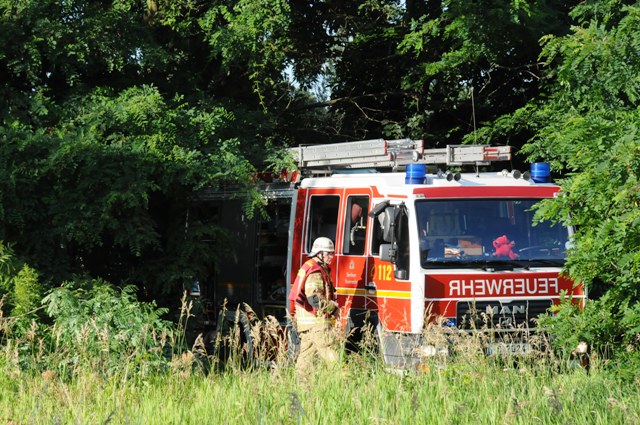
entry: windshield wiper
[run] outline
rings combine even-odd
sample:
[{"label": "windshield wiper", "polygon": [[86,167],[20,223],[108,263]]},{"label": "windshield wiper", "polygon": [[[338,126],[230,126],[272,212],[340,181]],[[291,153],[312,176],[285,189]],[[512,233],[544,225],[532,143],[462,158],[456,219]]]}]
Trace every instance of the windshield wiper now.
[{"label": "windshield wiper", "polygon": [[528,267],[517,261],[488,259],[479,260],[461,261],[458,259],[453,260],[429,260],[421,265],[425,268],[475,268],[487,271],[500,270],[513,270],[516,268],[524,268]]},{"label": "windshield wiper", "polygon": [[427,260],[422,262],[422,267],[427,269],[442,268],[457,268],[470,269],[474,268],[486,271],[501,271],[519,269],[528,269],[535,266],[542,267],[563,267],[565,259],[523,259],[507,260],[491,258],[464,261],[458,258],[452,259]]},{"label": "windshield wiper", "polygon": [[527,263],[527,266],[530,267],[535,265],[538,266],[547,266],[562,267],[565,263],[565,259],[527,259],[525,260],[521,260],[522,263]]},{"label": "windshield wiper", "polygon": [[517,268],[522,268],[522,264],[517,261],[509,260],[500,260],[493,259],[489,260],[474,262],[481,265],[480,269],[487,271],[496,271],[513,270]]},{"label": "windshield wiper", "polygon": [[421,263],[423,268],[431,269],[436,268],[463,268],[468,263],[463,263],[459,261],[451,260],[428,260]]}]

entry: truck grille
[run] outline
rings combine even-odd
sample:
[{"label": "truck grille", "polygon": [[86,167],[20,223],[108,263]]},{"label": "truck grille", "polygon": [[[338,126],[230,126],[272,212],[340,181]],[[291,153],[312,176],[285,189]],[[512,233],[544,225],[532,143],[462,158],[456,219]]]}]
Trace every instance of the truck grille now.
[{"label": "truck grille", "polygon": [[502,329],[529,328],[535,327],[535,323],[534,319],[540,315],[546,313],[548,309],[552,304],[552,300],[516,300],[509,302],[496,301],[460,301],[457,305],[457,322],[460,328],[469,329],[498,328]]}]

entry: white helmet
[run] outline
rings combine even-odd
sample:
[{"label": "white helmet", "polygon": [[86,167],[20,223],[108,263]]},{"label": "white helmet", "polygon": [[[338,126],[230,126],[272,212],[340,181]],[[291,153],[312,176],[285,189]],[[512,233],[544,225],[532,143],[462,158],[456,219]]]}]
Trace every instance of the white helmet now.
[{"label": "white helmet", "polygon": [[316,255],[320,252],[335,252],[334,244],[332,240],[326,237],[318,237],[314,242],[312,246],[311,250],[309,254],[310,257],[314,257]]}]

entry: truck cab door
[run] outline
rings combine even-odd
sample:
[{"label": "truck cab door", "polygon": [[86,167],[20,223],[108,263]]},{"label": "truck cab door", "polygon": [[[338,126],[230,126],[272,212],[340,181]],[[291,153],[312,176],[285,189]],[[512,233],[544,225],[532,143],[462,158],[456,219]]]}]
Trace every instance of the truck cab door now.
[{"label": "truck cab door", "polygon": [[336,288],[344,326],[349,330],[360,325],[365,311],[365,293],[364,289],[368,267],[368,258],[367,254],[369,233],[371,222],[368,216],[371,199],[371,194],[369,188],[359,189],[346,189],[341,210],[339,239],[336,244],[337,253],[334,267],[337,271]]},{"label": "truck cab door", "polygon": [[382,325],[384,329],[392,331],[406,331],[411,329],[411,284],[409,273],[411,260],[409,247],[408,218],[404,205],[391,205],[382,203],[375,207],[372,213],[373,228],[371,238],[371,254],[368,261],[368,271],[365,286],[366,299],[365,306],[370,313],[374,313]]}]

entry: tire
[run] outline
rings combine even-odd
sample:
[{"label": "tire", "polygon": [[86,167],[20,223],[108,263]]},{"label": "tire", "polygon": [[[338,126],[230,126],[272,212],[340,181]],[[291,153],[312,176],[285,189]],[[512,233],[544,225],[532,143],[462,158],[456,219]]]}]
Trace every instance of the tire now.
[{"label": "tire", "polygon": [[245,366],[253,363],[254,358],[254,343],[251,331],[251,324],[247,314],[239,310],[234,311],[221,311],[219,315],[216,331],[217,339],[218,343],[216,349],[218,356],[223,363],[226,363],[238,356],[238,360]]}]

